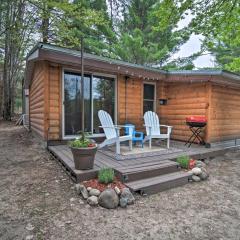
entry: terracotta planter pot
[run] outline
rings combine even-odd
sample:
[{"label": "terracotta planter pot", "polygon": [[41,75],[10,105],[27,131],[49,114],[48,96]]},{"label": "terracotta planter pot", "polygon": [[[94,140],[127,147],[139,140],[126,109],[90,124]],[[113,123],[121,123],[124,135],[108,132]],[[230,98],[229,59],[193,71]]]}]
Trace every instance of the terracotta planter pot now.
[{"label": "terracotta planter pot", "polygon": [[72,152],[75,165],[75,167],[77,170],[81,170],[92,169],[94,165],[94,160],[97,149],[97,146],[93,146],[95,147],[78,148],[70,147]]}]

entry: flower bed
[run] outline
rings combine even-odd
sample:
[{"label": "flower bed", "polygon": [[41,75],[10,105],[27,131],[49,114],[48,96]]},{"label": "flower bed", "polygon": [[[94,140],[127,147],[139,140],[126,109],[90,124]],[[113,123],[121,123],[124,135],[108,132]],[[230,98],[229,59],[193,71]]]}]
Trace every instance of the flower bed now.
[{"label": "flower bed", "polygon": [[97,178],[82,182],[81,184],[76,184],[75,187],[76,190],[79,195],[82,195],[83,199],[85,199],[90,206],[96,206],[100,205],[102,207],[110,209],[116,208],[119,206],[124,208],[134,203],[135,199],[129,188],[128,188],[116,177],[113,169],[107,168],[102,168],[98,173],[98,178]]},{"label": "flower bed", "polygon": [[120,181],[115,177],[113,182],[108,184],[99,183],[98,179],[92,179],[88,181],[84,181],[83,184],[86,188],[90,187],[94,189],[98,189],[101,192],[108,188],[116,189],[114,188],[117,187],[121,190],[125,188],[126,186]]}]

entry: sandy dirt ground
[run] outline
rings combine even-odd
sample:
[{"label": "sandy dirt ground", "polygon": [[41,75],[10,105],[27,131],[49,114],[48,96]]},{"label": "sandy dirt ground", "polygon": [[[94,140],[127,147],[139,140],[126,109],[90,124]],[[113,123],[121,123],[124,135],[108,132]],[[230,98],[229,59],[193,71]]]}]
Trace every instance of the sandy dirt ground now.
[{"label": "sandy dirt ground", "polygon": [[231,152],[211,160],[208,166],[211,175],[209,181],[188,184],[184,186],[147,197],[137,197],[136,203],[126,209],[108,210],[99,207],[93,208],[84,203],[74,190],[74,185],[56,161],[47,152],[39,139],[33,136],[24,129],[5,122],[0,122],[0,239],[50,239],[59,240],[63,239],[100,240],[137,239],[205,239],[240,239],[240,151]]}]

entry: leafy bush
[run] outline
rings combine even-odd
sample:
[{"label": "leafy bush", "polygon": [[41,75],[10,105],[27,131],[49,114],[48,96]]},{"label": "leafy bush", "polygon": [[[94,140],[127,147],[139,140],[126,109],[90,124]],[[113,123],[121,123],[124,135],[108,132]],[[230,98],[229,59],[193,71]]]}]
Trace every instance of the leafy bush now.
[{"label": "leafy bush", "polygon": [[90,140],[88,139],[83,140],[79,139],[76,139],[72,141],[71,140],[69,144],[71,147],[78,148],[88,147],[89,143],[90,145]]},{"label": "leafy bush", "polygon": [[98,181],[101,183],[107,184],[113,182],[115,174],[113,169],[111,168],[102,168],[104,169],[100,169],[100,171],[98,173]]},{"label": "leafy bush", "polygon": [[189,165],[189,162],[190,160],[188,156],[181,156],[177,158],[177,162],[179,163],[182,168],[188,169]]},{"label": "leafy bush", "polygon": [[69,142],[69,146],[71,147],[78,148],[90,147],[94,147],[95,145],[95,143],[91,143],[93,142],[88,138],[85,137],[85,133],[82,133],[81,137],[80,138],[76,138],[76,139]]}]

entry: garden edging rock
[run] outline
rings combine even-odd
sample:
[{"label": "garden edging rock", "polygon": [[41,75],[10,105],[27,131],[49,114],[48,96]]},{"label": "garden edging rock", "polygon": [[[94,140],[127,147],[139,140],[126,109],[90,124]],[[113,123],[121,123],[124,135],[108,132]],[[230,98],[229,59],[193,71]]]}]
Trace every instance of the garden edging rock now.
[{"label": "garden edging rock", "polygon": [[119,198],[116,192],[114,191],[116,190],[111,189],[107,189],[103,191],[100,195],[98,199],[99,205],[103,207],[108,209],[112,209],[117,208],[117,207],[119,204]]}]

